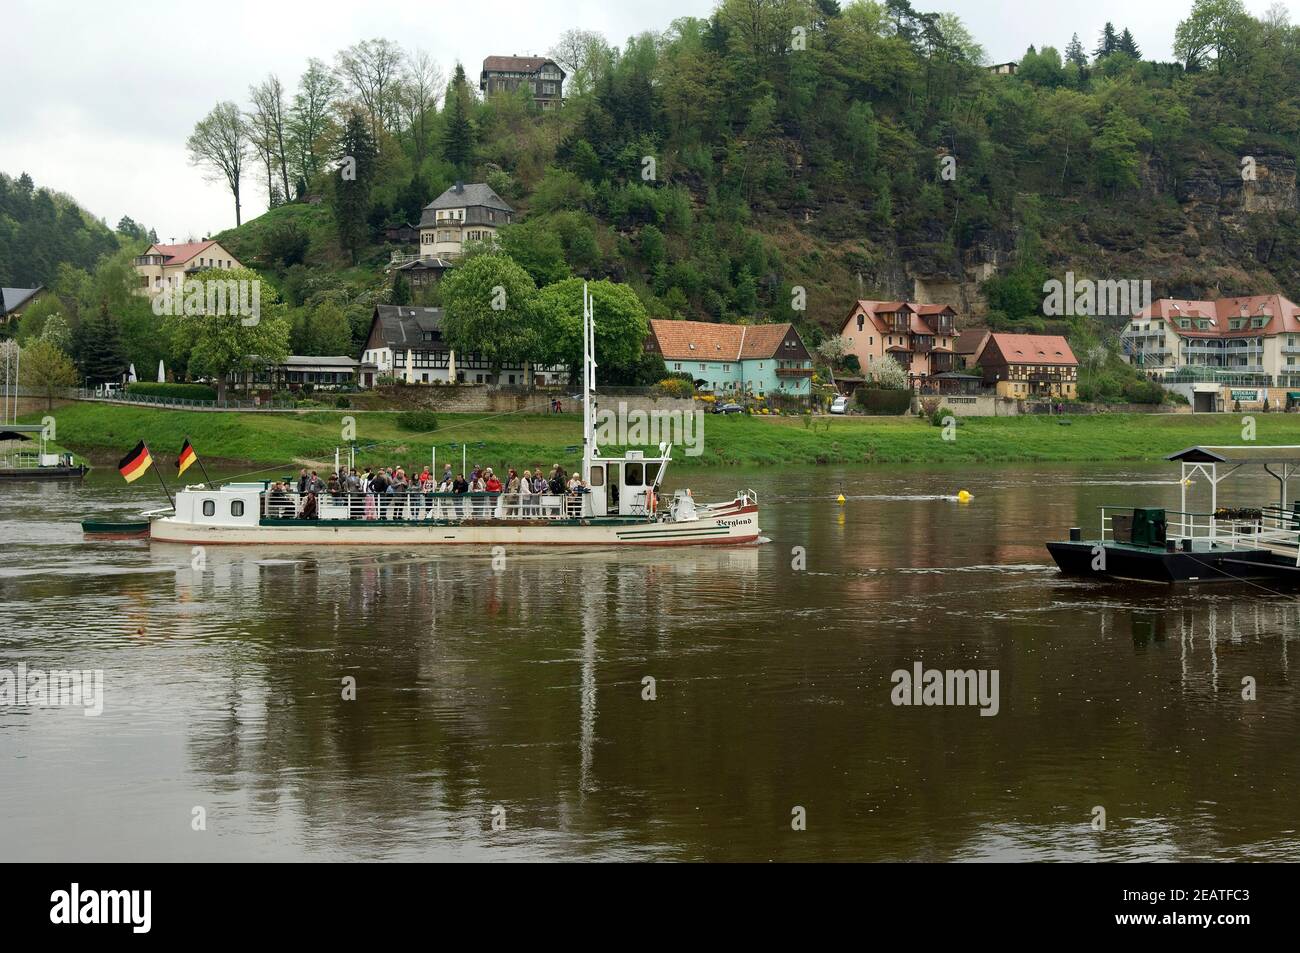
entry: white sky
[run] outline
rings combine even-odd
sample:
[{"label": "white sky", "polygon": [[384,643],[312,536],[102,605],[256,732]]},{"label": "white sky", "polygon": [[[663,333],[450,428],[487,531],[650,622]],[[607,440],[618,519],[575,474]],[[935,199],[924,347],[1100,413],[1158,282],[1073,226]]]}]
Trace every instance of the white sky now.
[{"label": "white sky", "polygon": [[[423,3],[418,0],[228,0],[212,8],[163,7],[134,0],[0,0],[0,24],[6,39],[0,94],[0,170],[14,176],[27,170],[39,184],[65,192],[112,226],[125,214],[155,229],[163,242],[201,236],[234,225],[233,203],[224,185],[208,183],[187,161],[184,142],[194,125],[217,101],[231,99],[245,106],[248,86],[274,71],[291,91],[311,55],[332,63],[335,51],[361,39],[384,36],[409,48],[426,48],[446,71],[461,59],[473,83],[486,54],[544,53],[563,30],[573,27],[598,30],[617,46],[635,32],[664,29],[676,16],[708,16],[715,0],[481,0],[475,3]],[[1086,4],[1053,0],[913,0],[917,10],[949,10],[961,16],[994,63],[1019,58],[1028,45],[1064,47],[1075,31],[1090,51],[1105,21],[1131,29],[1146,58],[1170,59],[1174,26],[1191,7],[1191,0],[1094,0]],[[244,182],[244,219],[265,210],[264,190],[251,174]],[[1245,0],[1249,11],[1261,16],[1273,0]],[[1284,0],[1295,16],[1300,0]]]}]

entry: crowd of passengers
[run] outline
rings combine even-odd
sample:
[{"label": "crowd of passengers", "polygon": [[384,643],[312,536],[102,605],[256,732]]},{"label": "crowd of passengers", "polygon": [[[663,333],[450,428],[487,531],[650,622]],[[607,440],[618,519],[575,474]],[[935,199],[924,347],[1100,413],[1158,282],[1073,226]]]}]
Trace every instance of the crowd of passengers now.
[{"label": "crowd of passengers", "polygon": [[501,515],[542,516],[542,497],[563,497],[567,511],[580,509],[579,496],[589,489],[577,471],[570,475],[557,463],[547,477],[541,467],[519,473],[513,467],[507,468],[503,479],[490,467],[475,466],[468,475],[454,472],[448,463],[439,478],[427,466],[417,473],[413,466],[410,476],[402,466],[379,468],[345,468],[323,480],[315,470],[302,469],[296,483],[276,481],[269,486],[266,515],[279,518],[318,519],[322,497],[348,507],[350,517],[368,519],[418,519],[480,517]]}]

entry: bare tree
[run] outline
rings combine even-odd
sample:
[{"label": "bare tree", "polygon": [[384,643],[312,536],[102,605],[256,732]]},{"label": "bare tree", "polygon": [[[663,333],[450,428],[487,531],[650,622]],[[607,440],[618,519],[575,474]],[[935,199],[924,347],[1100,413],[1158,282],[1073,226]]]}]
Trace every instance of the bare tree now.
[{"label": "bare tree", "polygon": [[436,61],[425,50],[416,50],[408,56],[406,69],[398,88],[398,102],[413,144],[415,164],[417,171],[427,155],[431,132],[431,121],[444,84],[441,71]]},{"label": "bare tree", "polygon": [[372,135],[378,143],[380,129],[391,130],[396,109],[395,94],[402,73],[404,54],[400,46],[386,39],[379,38],[360,42],[338,53],[336,57],[336,70],[340,79],[358,98],[368,114]]},{"label": "bare tree", "polygon": [[291,195],[289,184],[286,144],[287,138],[287,119],[284,89],[277,76],[271,74],[260,84],[250,87],[250,100],[252,108],[249,118],[250,132],[260,153],[265,147],[268,187],[274,180],[274,173],[278,171],[284,199],[288,200]]},{"label": "bare tree", "polygon": [[225,182],[234,197],[237,227],[241,222],[240,184],[244,164],[248,155],[249,140],[243,117],[235,103],[227,101],[218,103],[209,114],[197,122],[186,144],[191,164],[205,169],[205,176],[210,181]]},{"label": "bare tree", "polygon": [[330,152],[329,143],[323,141],[334,124],[331,114],[341,90],[341,84],[325,63],[313,57],[299,82],[299,88],[293,99],[288,125],[291,143],[291,160],[296,175],[308,183],[320,172]]},{"label": "bare tree", "polygon": [[563,33],[548,53],[549,57],[557,62],[568,74],[567,78],[574,95],[581,95],[593,88],[601,72],[610,61],[612,51],[603,35],[595,31],[576,29],[569,29]]}]

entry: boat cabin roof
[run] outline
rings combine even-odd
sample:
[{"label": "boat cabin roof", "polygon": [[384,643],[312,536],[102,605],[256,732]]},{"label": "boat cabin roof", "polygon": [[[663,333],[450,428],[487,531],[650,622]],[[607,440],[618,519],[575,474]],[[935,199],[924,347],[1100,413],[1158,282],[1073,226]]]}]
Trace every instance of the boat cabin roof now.
[{"label": "boat cabin roof", "polygon": [[1300,464],[1300,445],[1279,445],[1277,446],[1194,446],[1170,455],[1166,459],[1173,462],[1194,463],[1255,464]]}]

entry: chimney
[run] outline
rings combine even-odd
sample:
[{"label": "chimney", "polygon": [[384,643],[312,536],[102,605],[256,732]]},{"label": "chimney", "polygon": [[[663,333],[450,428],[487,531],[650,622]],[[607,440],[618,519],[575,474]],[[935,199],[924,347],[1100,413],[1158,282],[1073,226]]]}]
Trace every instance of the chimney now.
[{"label": "chimney", "polygon": [[464,189],[464,183],[460,180],[455,181],[454,189],[455,193],[459,194],[463,193]]}]

